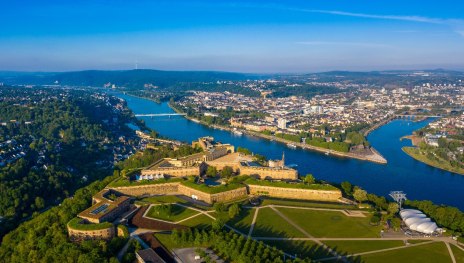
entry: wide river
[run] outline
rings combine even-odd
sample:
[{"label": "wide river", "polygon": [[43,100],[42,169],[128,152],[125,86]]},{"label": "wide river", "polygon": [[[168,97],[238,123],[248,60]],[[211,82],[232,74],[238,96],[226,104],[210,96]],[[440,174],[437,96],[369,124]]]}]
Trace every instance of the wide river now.
[{"label": "wide river", "polygon": [[[388,160],[388,164],[384,165],[347,158],[338,158],[311,151],[299,149],[290,149],[286,145],[251,136],[236,136],[230,132],[214,129],[188,120],[181,116],[171,117],[142,117],[148,126],[166,137],[186,142],[190,142],[204,136],[213,136],[215,140],[247,148],[256,153],[261,154],[273,159],[280,159],[284,151],[286,164],[295,164],[300,174],[304,175],[311,172],[317,179],[338,183],[348,181],[378,195],[388,196],[389,192],[393,190],[403,190],[409,199],[427,199],[439,204],[453,205],[464,211],[464,176],[448,172],[428,166],[411,158],[402,151],[400,147],[412,145],[409,140],[400,141],[400,137],[411,134],[415,130],[425,126],[430,120],[415,122],[404,120],[395,120],[372,132],[368,138],[372,145]],[[173,113],[174,111],[165,103],[158,104],[149,100],[121,94],[116,95],[126,100],[130,109],[137,114],[160,113]]]}]

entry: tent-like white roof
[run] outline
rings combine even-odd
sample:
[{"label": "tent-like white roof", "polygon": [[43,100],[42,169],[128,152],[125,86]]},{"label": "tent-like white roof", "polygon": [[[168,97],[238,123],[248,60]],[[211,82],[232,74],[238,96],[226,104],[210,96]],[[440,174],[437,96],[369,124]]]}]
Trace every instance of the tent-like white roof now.
[{"label": "tent-like white roof", "polygon": [[400,215],[407,227],[412,230],[415,231],[427,234],[430,234],[436,231],[438,227],[435,222],[432,222],[430,218],[429,218],[424,214],[420,211],[415,209],[404,209],[400,211]]}]

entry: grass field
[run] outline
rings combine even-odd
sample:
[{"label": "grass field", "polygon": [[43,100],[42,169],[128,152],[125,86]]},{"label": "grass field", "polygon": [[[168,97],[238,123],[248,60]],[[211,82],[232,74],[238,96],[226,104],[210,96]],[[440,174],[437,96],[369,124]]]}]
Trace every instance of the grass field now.
[{"label": "grass field", "polygon": [[263,198],[262,205],[261,203],[262,206],[274,204],[275,205],[283,205],[287,206],[304,207],[322,208],[343,209],[348,209],[352,210],[357,209],[357,207],[353,205],[349,205],[337,203],[310,201],[295,200],[287,199],[267,198]]},{"label": "grass field", "polygon": [[324,241],[322,242],[336,251],[341,254],[355,254],[370,251],[396,247],[404,246],[404,241],[394,240],[381,240],[377,241]]},{"label": "grass field", "polygon": [[333,255],[329,253],[324,249],[312,241],[305,241],[291,240],[285,241],[281,240],[275,241],[266,240],[264,243],[282,250],[289,254],[294,255],[300,258],[306,258],[308,257],[312,259],[319,259],[328,257],[332,257]]},{"label": "grass field", "polygon": [[464,262],[464,251],[463,251],[454,245],[450,245],[456,260],[456,262]]},{"label": "grass field", "polygon": [[206,229],[210,227],[211,227],[211,223],[213,222],[213,219],[205,215],[202,214],[182,222],[180,224],[185,226],[198,228],[201,229]]},{"label": "grass field", "polygon": [[242,208],[242,209],[239,215],[234,218],[227,221],[226,224],[227,224],[232,227],[235,228],[245,234],[248,234],[253,218],[255,211],[255,209],[250,209]]},{"label": "grass field", "polygon": [[380,235],[381,226],[371,226],[369,223],[369,217],[360,218],[356,217],[349,217],[340,212],[334,211],[322,211],[299,209],[279,208],[277,209],[287,216],[294,222],[310,234],[316,237],[379,237]]},{"label": "grass field", "polygon": [[391,251],[375,253],[361,256],[362,262],[371,263],[389,263],[393,262],[398,263],[408,263],[412,262],[431,263],[450,263],[451,259],[445,244],[442,242],[434,243],[405,248]]},{"label": "grass field", "polygon": [[259,211],[255,226],[253,231],[252,236],[257,237],[305,237],[304,234],[292,226],[286,221],[277,214],[270,208],[261,208]]},{"label": "grass field", "polygon": [[174,204],[172,204],[172,211],[171,215],[167,215],[166,213],[162,213],[162,212],[158,213],[156,210],[156,206],[154,206],[150,207],[146,215],[148,217],[156,219],[159,219],[172,222],[176,222],[184,219],[194,215],[198,214],[198,212],[188,208]]}]

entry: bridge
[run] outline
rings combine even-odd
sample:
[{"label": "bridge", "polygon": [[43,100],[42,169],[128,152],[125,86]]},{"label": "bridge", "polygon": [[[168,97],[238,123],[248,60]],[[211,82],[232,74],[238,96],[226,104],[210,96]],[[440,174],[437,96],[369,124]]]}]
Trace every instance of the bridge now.
[{"label": "bridge", "polygon": [[427,115],[411,114],[397,114],[396,117],[403,118],[419,117],[430,118],[437,118],[442,117],[444,116],[436,115]]},{"label": "bridge", "polygon": [[168,116],[186,116],[186,114],[184,113],[161,113],[157,114],[135,114],[136,117],[151,117]]}]

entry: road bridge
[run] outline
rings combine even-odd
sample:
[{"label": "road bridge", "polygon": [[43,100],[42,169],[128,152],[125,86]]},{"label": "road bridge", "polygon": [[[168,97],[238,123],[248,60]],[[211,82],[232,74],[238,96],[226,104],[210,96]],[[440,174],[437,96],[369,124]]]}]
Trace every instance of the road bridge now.
[{"label": "road bridge", "polygon": [[168,116],[186,116],[186,114],[184,113],[160,113],[156,114],[135,114],[136,117],[151,117]]}]

